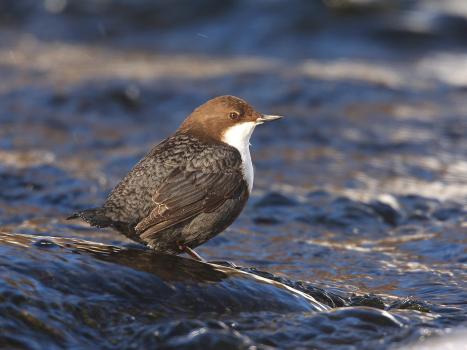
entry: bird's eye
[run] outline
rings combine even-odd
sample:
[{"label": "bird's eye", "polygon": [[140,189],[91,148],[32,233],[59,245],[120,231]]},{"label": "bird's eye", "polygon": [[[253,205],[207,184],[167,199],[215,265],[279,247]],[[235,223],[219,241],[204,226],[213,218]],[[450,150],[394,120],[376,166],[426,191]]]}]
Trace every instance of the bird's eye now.
[{"label": "bird's eye", "polygon": [[231,112],[229,115],[230,119],[235,120],[237,120],[239,117],[239,113],[237,112]]}]

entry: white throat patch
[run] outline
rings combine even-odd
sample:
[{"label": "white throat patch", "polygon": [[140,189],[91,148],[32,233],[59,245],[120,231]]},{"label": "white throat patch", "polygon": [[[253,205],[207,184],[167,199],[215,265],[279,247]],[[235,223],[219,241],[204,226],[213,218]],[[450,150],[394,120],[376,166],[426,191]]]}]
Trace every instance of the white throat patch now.
[{"label": "white throat patch", "polygon": [[253,187],[254,173],[249,147],[250,145],[249,141],[252,134],[257,124],[254,122],[244,122],[231,127],[226,130],[223,135],[222,140],[224,142],[235,148],[240,152],[243,164],[243,171],[246,182],[247,181],[249,192],[251,193]]}]

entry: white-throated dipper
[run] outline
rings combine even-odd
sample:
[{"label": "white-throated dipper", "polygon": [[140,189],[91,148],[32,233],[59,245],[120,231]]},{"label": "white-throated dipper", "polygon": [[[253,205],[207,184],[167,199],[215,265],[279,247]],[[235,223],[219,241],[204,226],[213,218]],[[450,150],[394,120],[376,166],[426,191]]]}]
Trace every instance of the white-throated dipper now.
[{"label": "white-throated dipper", "polygon": [[192,249],[202,244],[227,228],[237,217],[243,209],[252,190],[254,174],[249,148],[249,141],[253,131],[258,124],[279,119],[280,116],[266,115],[258,113],[245,101],[233,96],[221,96],[210,100],[197,108],[188,116],[175,133],[156,146],[142,159],[135,166],[110,194],[102,207],[80,211],[68,218],[81,218],[93,226],[114,228],[131,239],[147,245],[156,251],[172,254],[187,253],[196,259],[203,260]]}]

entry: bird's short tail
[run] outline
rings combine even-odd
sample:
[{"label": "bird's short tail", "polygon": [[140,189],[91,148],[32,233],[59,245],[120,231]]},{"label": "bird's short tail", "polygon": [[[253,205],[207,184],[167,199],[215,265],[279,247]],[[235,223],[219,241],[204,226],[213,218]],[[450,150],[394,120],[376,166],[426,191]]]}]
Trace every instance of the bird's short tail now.
[{"label": "bird's short tail", "polygon": [[103,208],[91,208],[93,209],[88,209],[75,213],[67,218],[67,220],[75,219],[80,218],[88,223],[93,226],[100,227],[106,227],[111,226],[112,220],[107,217],[104,212]]}]

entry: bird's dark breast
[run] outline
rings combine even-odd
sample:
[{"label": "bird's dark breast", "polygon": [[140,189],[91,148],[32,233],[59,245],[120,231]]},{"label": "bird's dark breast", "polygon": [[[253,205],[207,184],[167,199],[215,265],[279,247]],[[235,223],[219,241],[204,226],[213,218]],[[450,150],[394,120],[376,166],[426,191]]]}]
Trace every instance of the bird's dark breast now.
[{"label": "bird's dark breast", "polygon": [[151,245],[154,250],[176,254],[181,253],[180,245],[185,245],[191,248],[194,248],[204,243],[223,231],[232,224],[234,220],[238,217],[248,200],[249,194],[246,182],[242,180],[243,183],[238,190],[238,197],[235,199],[228,199],[218,208],[214,212],[202,213],[193,218],[174,227],[158,233]]}]

